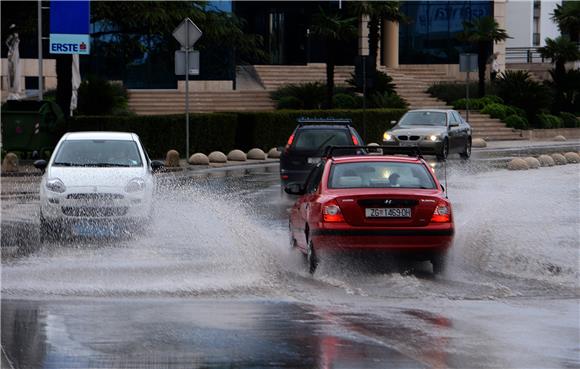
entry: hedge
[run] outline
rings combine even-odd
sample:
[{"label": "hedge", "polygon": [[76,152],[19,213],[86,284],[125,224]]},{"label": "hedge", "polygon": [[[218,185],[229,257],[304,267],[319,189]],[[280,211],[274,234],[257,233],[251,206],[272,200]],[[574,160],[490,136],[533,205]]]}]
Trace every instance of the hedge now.
[{"label": "hedge", "polygon": [[[281,110],[268,112],[228,113],[202,113],[190,114],[190,153],[199,152],[208,153],[215,150],[226,152],[235,148],[246,150],[257,147],[267,150],[273,147],[284,145],[297,124],[296,120],[300,117],[339,118],[351,118],[358,132],[363,136],[363,110]],[[71,118],[68,123],[68,131],[125,131],[137,133],[152,158],[162,158],[169,149],[176,149],[184,156],[185,115],[168,115],[166,116],[80,116]],[[391,127],[390,121],[399,119],[406,111],[405,109],[367,109],[366,114],[366,142],[380,142],[383,132]]]}]

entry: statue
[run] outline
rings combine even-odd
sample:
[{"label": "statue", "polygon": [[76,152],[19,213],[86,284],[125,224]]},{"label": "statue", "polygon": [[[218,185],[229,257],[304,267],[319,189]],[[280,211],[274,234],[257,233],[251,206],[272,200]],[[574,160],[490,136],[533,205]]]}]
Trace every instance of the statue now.
[{"label": "statue", "polygon": [[18,100],[22,97],[23,91],[21,80],[21,69],[19,51],[19,45],[20,41],[15,23],[9,27],[10,34],[5,42],[8,48],[8,79],[9,93],[8,100]]}]

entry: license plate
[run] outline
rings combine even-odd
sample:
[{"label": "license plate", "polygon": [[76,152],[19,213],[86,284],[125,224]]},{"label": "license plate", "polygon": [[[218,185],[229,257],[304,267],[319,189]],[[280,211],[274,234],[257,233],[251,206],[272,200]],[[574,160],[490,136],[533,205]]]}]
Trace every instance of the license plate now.
[{"label": "license plate", "polygon": [[411,208],[366,208],[365,211],[365,216],[368,218],[411,218]]},{"label": "license plate", "polygon": [[416,146],[416,143],[411,141],[400,141],[400,146],[408,147],[411,146]]},{"label": "license plate", "polygon": [[86,223],[78,223],[73,226],[73,233],[75,236],[94,237],[109,237],[117,235],[116,227],[109,226],[96,224]]},{"label": "license plate", "polygon": [[321,158],[319,157],[310,157],[307,159],[307,163],[310,164],[318,164],[321,160]]}]

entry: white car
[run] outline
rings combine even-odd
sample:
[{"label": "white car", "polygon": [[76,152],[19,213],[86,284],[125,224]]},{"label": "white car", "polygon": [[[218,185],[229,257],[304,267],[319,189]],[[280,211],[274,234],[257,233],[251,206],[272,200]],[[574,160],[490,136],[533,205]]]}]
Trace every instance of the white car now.
[{"label": "white car", "polygon": [[115,132],[77,132],[65,134],[58,143],[49,161],[39,160],[33,164],[44,172],[40,187],[40,216],[41,232],[43,236],[59,235],[63,232],[78,236],[105,236],[114,235],[128,226],[144,224],[151,217],[152,205],[152,197],[155,185],[153,171],[161,168],[164,163],[157,161],[150,161],[137,135],[133,133]]}]

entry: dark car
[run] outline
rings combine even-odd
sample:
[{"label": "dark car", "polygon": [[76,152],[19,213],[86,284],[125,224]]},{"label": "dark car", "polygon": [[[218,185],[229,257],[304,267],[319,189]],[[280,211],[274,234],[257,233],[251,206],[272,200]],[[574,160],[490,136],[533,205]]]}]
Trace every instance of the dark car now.
[{"label": "dark car", "polygon": [[[355,146],[364,145],[361,137],[352,125],[350,119],[298,119],[298,125],[289,138],[286,146],[282,151],[280,159],[280,176],[283,188],[287,183],[304,183],[311,170],[316,164],[320,162],[327,147],[332,146]],[[353,154],[357,152],[353,149],[352,152],[345,152],[342,154]]]},{"label": "dark car", "polygon": [[383,138],[383,145],[397,147],[416,147],[420,149],[421,153],[435,155],[440,159],[446,159],[450,153],[458,153],[462,158],[467,159],[471,156],[471,152],[472,130],[470,126],[460,115],[457,111],[453,110],[429,109],[421,109],[407,112],[394,127],[384,133]]}]

